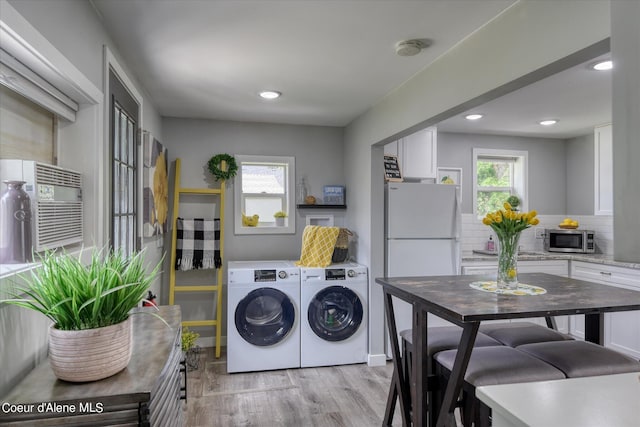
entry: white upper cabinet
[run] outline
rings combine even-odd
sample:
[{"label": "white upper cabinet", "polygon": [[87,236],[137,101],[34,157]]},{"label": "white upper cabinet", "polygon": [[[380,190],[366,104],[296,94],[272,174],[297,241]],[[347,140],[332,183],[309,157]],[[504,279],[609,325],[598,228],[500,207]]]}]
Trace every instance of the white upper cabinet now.
[{"label": "white upper cabinet", "polygon": [[595,169],[594,174],[595,180],[594,191],[595,189],[594,199],[595,203],[594,210],[595,215],[613,215],[613,181],[612,126],[607,125],[596,127],[594,133],[595,148],[594,152],[595,164]]},{"label": "white upper cabinet", "polygon": [[385,145],[384,154],[397,156],[403,178],[415,178],[424,179],[437,177],[437,127],[430,127]]}]

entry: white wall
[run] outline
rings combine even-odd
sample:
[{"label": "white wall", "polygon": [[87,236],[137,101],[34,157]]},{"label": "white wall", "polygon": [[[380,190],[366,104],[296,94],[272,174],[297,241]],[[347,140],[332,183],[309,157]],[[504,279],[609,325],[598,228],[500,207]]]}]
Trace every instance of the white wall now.
[{"label": "white wall", "polygon": [[602,41],[609,36],[609,1],[585,1],[577,2],[565,0],[553,2],[551,10],[548,2],[522,1],[470,36],[349,125],[345,132],[345,151],[347,187],[357,196],[350,200],[349,221],[359,235],[358,260],[370,264],[370,354],[379,355],[384,354],[382,289],[374,281],[375,277],[382,276],[383,230],[382,207],[383,177],[381,170],[381,149],[371,149],[373,144],[390,141],[421,127],[434,124],[451,115],[481,104],[528,83],[587,59],[579,53],[571,61],[556,63],[561,59]]}]

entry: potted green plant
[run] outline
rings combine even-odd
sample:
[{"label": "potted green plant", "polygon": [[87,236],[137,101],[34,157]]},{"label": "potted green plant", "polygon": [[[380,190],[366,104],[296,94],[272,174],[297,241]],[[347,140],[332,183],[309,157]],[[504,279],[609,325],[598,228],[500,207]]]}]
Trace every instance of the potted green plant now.
[{"label": "potted green plant", "polygon": [[26,286],[18,287],[10,299],[0,301],[37,311],[54,321],[49,330],[49,360],[55,375],[62,380],[77,382],[95,381],[115,374],[127,366],[131,357],[132,340],[130,311],[144,299],[151,284],[159,272],[161,263],[157,264],[149,274],[144,267],[144,251],[128,256],[119,251],[93,250],[89,264],[82,262],[80,257],[66,253],[47,252],[40,257],[41,266],[33,270],[31,278],[25,278]]},{"label": "potted green plant", "polygon": [[282,211],[277,211],[274,215],[275,220],[276,222],[276,226],[284,226],[285,224],[285,218],[287,217],[287,213],[281,210]]},{"label": "potted green plant", "polygon": [[196,332],[190,330],[186,326],[182,331],[181,341],[183,354],[187,367],[191,370],[198,369],[199,365],[199,348],[196,344],[198,337],[199,339],[200,334]]}]

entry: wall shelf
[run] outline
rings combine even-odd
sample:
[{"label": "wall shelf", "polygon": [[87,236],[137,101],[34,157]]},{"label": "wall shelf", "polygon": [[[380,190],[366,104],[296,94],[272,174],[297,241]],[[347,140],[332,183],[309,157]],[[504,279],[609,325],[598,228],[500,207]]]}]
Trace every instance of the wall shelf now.
[{"label": "wall shelf", "polygon": [[342,210],[346,209],[346,205],[339,205],[319,204],[297,204],[297,208],[300,209],[338,209]]}]

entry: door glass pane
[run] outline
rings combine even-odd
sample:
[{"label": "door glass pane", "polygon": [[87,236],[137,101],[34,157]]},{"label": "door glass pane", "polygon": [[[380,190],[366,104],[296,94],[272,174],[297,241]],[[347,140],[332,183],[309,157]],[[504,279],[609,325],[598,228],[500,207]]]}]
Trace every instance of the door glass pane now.
[{"label": "door glass pane", "polygon": [[120,116],[118,108],[114,106],[114,112],[113,110],[114,118],[113,120],[114,124],[113,137],[114,139],[113,144],[114,150],[113,155],[115,160],[120,158]]},{"label": "door glass pane", "polygon": [[120,167],[120,177],[118,193],[119,200],[120,204],[120,208],[122,213],[127,213],[127,206],[126,201],[127,203],[126,195],[127,187],[126,189],[127,177],[127,169],[125,165],[121,164]]},{"label": "door glass pane", "polygon": [[128,249],[127,244],[128,241],[127,236],[128,231],[127,228],[127,217],[125,216],[121,216],[120,219],[120,247],[124,252],[126,254],[128,253]]},{"label": "door glass pane", "polygon": [[119,165],[116,161],[113,165],[113,175],[114,173],[113,180],[114,186],[113,193],[114,197],[113,204],[115,214],[119,214],[121,212],[120,208],[120,204],[118,195],[120,178],[120,169]]},{"label": "door glass pane", "polygon": [[120,246],[120,218],[119,216],[115,216],[113,222],[113,228],[114,226],[113,235],[113,243],[112,243],[115,248],[119,248]]},{"label": "door glass pane", "polygon": [[134,216],[132,215],[127,216],[128,222],[128,243],[127,247],[128,251],[127,255],[131,255],[132,252],[135,248],[135,231]]},{"label": "door glass pane", "polygon": [[127,186],[128,202],[128,208],[127,212],[131,214],[133,214],[135,209],[134,208],[134,170],[130,168],[127,168],[128,172],[128,182]]},{"label": "door glass pane", "polygon": [[128,124],[127,129],[127,147],[128,151],[127,162],[128,165],[133,165],[133,128],[132,124],[128,119],[127,124]]},{"label": "door glass pane", "polygon": [[121,145],[120,151],[121,157],[120,155],[120,160],[124,162],[128,161],[127,156],[127,119],[124,113],[121,111],[120,113],[121,129],[120,145]]}]

